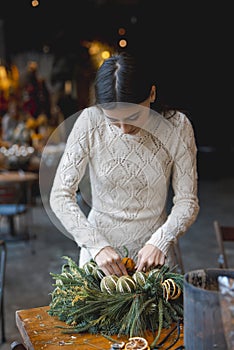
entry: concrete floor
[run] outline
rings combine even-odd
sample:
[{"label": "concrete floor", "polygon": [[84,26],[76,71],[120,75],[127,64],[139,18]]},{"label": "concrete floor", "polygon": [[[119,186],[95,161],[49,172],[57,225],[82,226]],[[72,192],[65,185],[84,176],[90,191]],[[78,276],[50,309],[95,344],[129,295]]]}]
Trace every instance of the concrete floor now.
[{"label": "concrete floor", "polygon": [[[5,350],[10,349],[10,345],[14,340],[21,341],[15,322],[15,314],[16,310],[31,308],[48,305],[50,301],[50,293],[53,289],[52,285],[53,281],[49,272],[60,272],[63,261],[60,257],[67,255],[74,259],[77,259],[78,253],[75,242],[70,239],[61,233],[50,220],[44,207],[39,200],[33,209],[32,224],[30,230],[31,234],[37,237],[30,242],[16,242],[7,244],[7,257],[5,291],[5,313],[6,333],[7,343],[0,345],[0,350]],[[196,221],[187,233],[180,241],[183,260],[185,268],[185,272],[208,267],[218,267],[217,261],[218,249],[212,224],[215,218],[226,224],[234,225],[234,176],[221,179],[207,180],[201,180],[199,183],[200,213]],[[233,250],[230,246],[230,251],[233,267],[234,265],[234,257]],[[32,248],[35,248],[35,254],[32,253]]]}]

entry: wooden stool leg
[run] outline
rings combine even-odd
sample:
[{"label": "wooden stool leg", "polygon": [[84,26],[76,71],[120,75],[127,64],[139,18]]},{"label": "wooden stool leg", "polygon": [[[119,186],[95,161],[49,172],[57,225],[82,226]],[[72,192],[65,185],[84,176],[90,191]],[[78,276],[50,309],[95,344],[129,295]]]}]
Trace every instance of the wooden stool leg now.
[{"label": "wooden stool leg", "polygon": [[15,340],[12,344],[11,342],[11,350],[26,350],[26,348],[23,344],[16,341]]}]

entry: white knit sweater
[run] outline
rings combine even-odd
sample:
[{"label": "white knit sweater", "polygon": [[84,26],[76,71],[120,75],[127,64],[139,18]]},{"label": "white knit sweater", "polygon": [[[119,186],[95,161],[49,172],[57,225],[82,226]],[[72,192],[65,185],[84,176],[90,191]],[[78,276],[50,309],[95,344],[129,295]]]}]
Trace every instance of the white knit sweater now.
[{"label": "white knit sweater", "polygon": [[[118,127],[109,123],[99,108],[95,106],[84,109],[78,117],[70,134],[63,154],[55,176],[50,196],[50,204],[53,211],[62,224],[81,248],[80,261],[81,266],[88,260],[95,257],[102,248],[111,245],[123,254],[123,245],[127,248],[131,257],[136,261],[138,252],[146,242],[155,245],[165,253],[170,261],[170,248],[180,235],[184,234],[196,219],[199,209],[197,194],[197,169],[196,160],[197,150],[191,123],[183,113],[179,112],[164,117],[153,111],[146,125],[135,135],[123,134]],[[76,192],[83,176],[87,165],[89,165],[92,199],[92,208],[87,219],[76,202]],[[170,181],[174,192],[172,209],[169,214],[166,210],[167,197]]]}]

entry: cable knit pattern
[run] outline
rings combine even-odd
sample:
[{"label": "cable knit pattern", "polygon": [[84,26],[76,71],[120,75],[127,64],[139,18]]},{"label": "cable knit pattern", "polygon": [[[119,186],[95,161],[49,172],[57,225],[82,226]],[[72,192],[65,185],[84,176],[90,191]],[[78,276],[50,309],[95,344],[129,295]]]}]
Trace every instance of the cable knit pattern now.
[{"label": "cable knit pattern", "polygon": [[[96,255],[104,247],[110,245],[122,252],[123,246],[127,247],[129,251],[129,256],[136,260],[138,251],[144,244],[149,243],[155,245],[165,253],[170,261],[170,248],[180,235],[184,234],[196,219],[199,209],[197,194],[197,169],[196,160],[197,150],[194,137],[194,133],[190,122],[184,114],[179,112],[163,117],[152,110],[147,124],[135,135],[123,134],[117,126],[110,124],[97,106],[87,108],[79,115],[69,136],[64,153],[62,157],[56,173],[50,196],[50,206],[63,225],[81,248],[80,265]],[[92,208],[87,219],[83,214],[76,202],[76,192],[87,165],[89,165],[92,199]],[[174,193],[172,211],[167,215],[166,206],[168,190],[171,179]]]}]

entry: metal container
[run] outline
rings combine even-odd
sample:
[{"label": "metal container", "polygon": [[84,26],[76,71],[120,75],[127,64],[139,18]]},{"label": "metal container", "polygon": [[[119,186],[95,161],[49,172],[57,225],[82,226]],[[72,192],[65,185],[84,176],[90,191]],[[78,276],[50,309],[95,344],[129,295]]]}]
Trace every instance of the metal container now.
[{"label": "metal container", "polygon": [[223,276],[234,277],[234,269],[203,269],[189,272],[184,275],[184,343],[186,350],[210,350],[214,349],[223,350],[227,350],[226,342],[223,328],[219,297],[218,276]]}]

